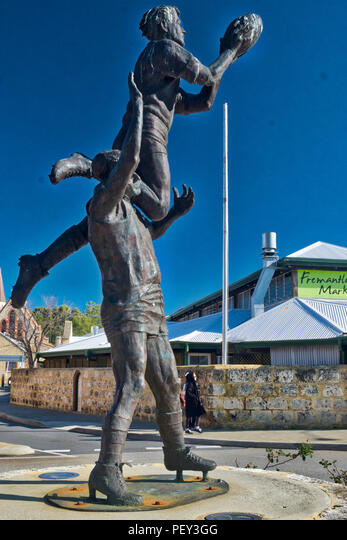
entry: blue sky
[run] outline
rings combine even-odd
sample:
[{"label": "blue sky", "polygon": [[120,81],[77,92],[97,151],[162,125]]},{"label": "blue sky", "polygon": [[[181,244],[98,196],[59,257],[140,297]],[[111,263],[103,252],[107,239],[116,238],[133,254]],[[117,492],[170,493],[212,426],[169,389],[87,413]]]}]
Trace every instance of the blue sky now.
[{"label": "blue sky", "polygon": [[[257,45],[228,70],[224,77],[213,109],[207,113],[176,118],[170,133],[169,152],[173,185],[190,184],[196,193],[195,208],[155,244],[163,278],[162,283],[167,314],[221,288],[222,274],[223,102],[229,102],[230,170],[230,283],[258,269],[261,264],[261,233],[267,231],[277,231],[279,256],[284,256],[319,240],[346,246],[346,109],[347,59],[345,43],[347,6],[345,0],[311,0],[284,2],[276,0],[236,0],[232,1],[176,0],[186,32],[186,48],[207,65],[218,57],[219,41],[230,21],[243,13],[256,12],[263,18],[264,32]],[[77,150],[90,156],[111,147],[127,103],[127,76],[147,42],[137,27],[143,13],[156,4],[141,0],[62,0],[56,3],[41,0],[17,1],[2,0],[0,8],[0,129],[1,232],[0,262],[7,297],[17,278],[17,260],[21,254],[40,252],[68,227],[80,221],[85,216],[85,204],[93,193],[94,181],[76,178],[52,187],[48,177],[52,164]],[[40,282],[29,297],[32,305],[41,305],[43,296],[56,296],[58,300],[82,308],[90,300],[100,302],[102,298],[98,267],[88,246],[52,270],[49,277]],[[188,91],[197,93],[201,88],[191,85]]]}]

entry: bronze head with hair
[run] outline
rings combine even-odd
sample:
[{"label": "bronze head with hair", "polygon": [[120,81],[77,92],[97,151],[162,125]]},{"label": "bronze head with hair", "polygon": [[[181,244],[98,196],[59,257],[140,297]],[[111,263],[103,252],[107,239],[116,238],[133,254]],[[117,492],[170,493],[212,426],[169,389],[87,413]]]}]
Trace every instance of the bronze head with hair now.
[{"label": "bronze head with hair", "polygon": [[139,27],[143,35],[150,41],[155,41],[163,39],[171,39],[179,44],[179,45],[184,46],[184,38],[185,32],[181,26],[180,13],[177,7],[170,5],[161,5],[148,10],[142,17]]}]

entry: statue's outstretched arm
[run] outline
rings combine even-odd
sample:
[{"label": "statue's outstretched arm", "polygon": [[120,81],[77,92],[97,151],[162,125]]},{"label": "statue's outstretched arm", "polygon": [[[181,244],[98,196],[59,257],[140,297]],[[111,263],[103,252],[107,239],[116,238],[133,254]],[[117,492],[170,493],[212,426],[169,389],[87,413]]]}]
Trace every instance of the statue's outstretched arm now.
[{"label": "statue's outstretched arm", "polygon": [[180,93],[175,108],[175,114],[181,114],[188,115],[193,113],[197,113],[209,111],[212,107],[214,102],[220,85],[220,81],[210,86],[204,86],[199,94],[192,94],[180,89]]},{"label": "statue's outstretched arm", "polygon": [[129,88],[133,114],[131,120],[126,136],[123,143],[120,157],[117,163],[114,167],[105,183],[98,186],[90,205],[90,214],[100,218],[108,214],[123,197],[125,193],[127,186],[138,166],[140,159],[140,153],[142,137],[143,113],[143,102],[142,95],[136,86],[133,73],[129,74]]},{"label": "statue's outstretched arm", "polygon": [[195,59],[191,59],[196,73],[194,81],[191,80],[191,74],[188,69],[186,75],[183,71],[182,77],[189,82],[193,82],[200,85],[207,86],[211,86],[219,83],[224,73],[238,58],[246,53],[258,40],[263,30],[263,24],[261,18],[255,14],[247,14],[236,19],[229,25],[224,36],[220,41],[220,55],[211,65],[205,66]]},{"label": "statue's outstretched arm", "polygon": [[[141,92],[138,89],[134,81],[134,73],[129,73],[129,81],[130,100],[132,104],[132,116],[130,124],[122,146],[120,158],[118,162],[110,174],[108,179],[105,184],[108,191],[117,194],[117,197],[122,198],[128,183],[135,171],[139,163],[142,135],[143,113],[143,101]],[[117,193],[121,191],[121,196]]]}]

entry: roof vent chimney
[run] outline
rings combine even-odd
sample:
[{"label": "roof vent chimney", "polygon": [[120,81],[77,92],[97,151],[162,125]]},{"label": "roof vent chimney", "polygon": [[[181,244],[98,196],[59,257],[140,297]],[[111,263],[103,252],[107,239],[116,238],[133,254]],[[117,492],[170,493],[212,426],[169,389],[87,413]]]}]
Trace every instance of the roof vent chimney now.
[{"label": "roof vent chimney", "polygon": [[276,269],[276,265],[278,260],[277,249],[277,244],[276,233],[272,232],[262,233],[263,264],[263,267],[251,299],[251,316],[254,317],[264,312],[264,302],[265,296]]},{"label": "roof vent chimney", "polygon": [[267,232],[262,234],[262,243],[263,255],[266,256],[273,256],[276,254],[277,250],[277,236],[275,232]]},{"label": "roof vent chimney", "polygon": [[71,343],[73,335],[73,325],[72,321],[66,320],[64,325],[64,329],[62,339],[62,344],[67,344]]}]

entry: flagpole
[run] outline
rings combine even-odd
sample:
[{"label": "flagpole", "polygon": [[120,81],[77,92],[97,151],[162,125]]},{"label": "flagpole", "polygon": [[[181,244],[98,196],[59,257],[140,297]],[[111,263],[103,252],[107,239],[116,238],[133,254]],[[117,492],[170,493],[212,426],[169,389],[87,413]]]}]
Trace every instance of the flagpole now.
[{"label": "flagpole", "polygon": [[229,301],[228,297],[229,281],[229,239],[228,206],[228,124],[228,104],[224,102],[224,150],[223,183],[223,286],[222,309],[222,363],[226,365],[228,362],[228,343],[227,339],[228,325],[228,308]]}]

